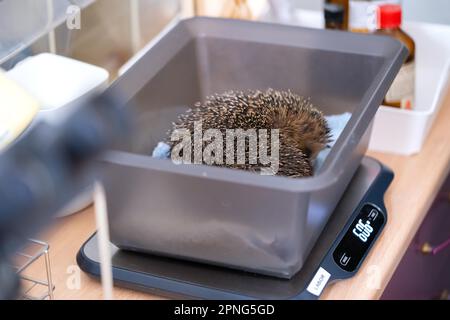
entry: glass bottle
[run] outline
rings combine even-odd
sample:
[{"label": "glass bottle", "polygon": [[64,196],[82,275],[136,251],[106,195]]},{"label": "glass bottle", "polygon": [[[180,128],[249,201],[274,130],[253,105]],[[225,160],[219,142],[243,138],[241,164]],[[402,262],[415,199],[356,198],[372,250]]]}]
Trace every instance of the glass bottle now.
[{"label": "glass bottle", "polygon": [[385,35],[392,37],[402,42],[409,49],[409,54],[405,62],[387,94],[384,101],[384,105],[405,109],[413,109],[415,90],[415,42],[408,34],[401,29],[402,19],[402,9],[400,5],[381,5],[379,8],[379,30],[377,30],[376,34]]},{"label": "glass bottle", "polygon": [[344,8],[340,5],[336,4],[326,3],[324,9],[325,25],[327,29],[344,30],[346,30],[344,24]]},{"label": "glass bottle", "polygon": [[326,4],[332,4],[342,6],[343,10],[343,15],[344,13],[342,27],[343,30],[347,30],[348,29],[349,15],[349,0],[326,0]]}]

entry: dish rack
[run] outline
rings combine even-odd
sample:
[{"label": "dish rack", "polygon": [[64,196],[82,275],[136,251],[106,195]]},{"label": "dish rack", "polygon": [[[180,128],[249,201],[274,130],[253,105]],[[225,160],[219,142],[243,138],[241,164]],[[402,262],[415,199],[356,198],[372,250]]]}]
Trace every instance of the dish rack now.
[{"label": "dish rack", "polygon": [[[53,300],[55,287],[52,280],[49,252],[49,244],[38,240],[30,239],[20,252],[17,253],[13,260],[13,267],[21,281],[21,295],[19,299],[26,300]],[[45,275],[43,276],[42,268],[39,268],[39,263],[43,264],[45,268]]]}]

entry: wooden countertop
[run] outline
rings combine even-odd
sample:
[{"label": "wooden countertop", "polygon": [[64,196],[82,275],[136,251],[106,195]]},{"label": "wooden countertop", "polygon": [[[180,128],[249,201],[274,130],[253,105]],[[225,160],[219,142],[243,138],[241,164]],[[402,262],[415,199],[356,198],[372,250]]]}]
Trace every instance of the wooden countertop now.
[{"label": "wooden countertop", "polygon": [[[384,290],[417,230],[427,213],[439,189],[449,172],[450,166],[450,94],[448,94],[421,153],[417,155],[409,157],[370,152],[369,155],[378,159],[394,170],[396,176],[385,197],[386,205],[389,215],[389,221],[383,233],[379,239],[357,275],[351,279],[335,283],[324,291],[321,299],[378,299],[382,294]],[[91,207],[84,211],[75,215],[57,220],[56,224],[41,238],[49,242],[53,279],[56,286],[55,299],[102,299],[101,285],[78,269],[75,257],[81,245],[95,230],[95,217]],[[116,299],[160,299],[154,296],[121,288],[115,288],[114,293]]]}]

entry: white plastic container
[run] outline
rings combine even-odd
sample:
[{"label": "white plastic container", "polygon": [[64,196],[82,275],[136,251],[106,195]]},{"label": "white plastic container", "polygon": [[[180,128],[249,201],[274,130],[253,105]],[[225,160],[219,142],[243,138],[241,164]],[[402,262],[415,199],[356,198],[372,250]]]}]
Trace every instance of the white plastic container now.
[{"label": "white plastic container", "polygon": [[27,58],[17,64],[14,68],[7,72],[7,76],[16,82],[33,96],[40,104],[40,108],[39,117],[53,123],[60,121],[71,111],[73,106],[90,95],[101,90],[105,89],[108,83],[109,74],[105,69],[73,59],[48,53],[43,53],[38,55]]},{"label": "white plastic container", "polygon": [[450,83],[450,26],[413,22],[404,24],[404,30],[412,36],[416,43],[416,98],[414,110],[403,110],[391,107],[381,106],[376,114],[369,149],[375,151],[405,155],[412,155],[420,151],[444,99]]}]

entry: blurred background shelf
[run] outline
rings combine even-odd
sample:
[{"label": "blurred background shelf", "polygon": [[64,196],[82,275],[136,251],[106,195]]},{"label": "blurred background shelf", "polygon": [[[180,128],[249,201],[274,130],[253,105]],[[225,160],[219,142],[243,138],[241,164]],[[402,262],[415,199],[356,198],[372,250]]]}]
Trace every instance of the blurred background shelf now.
[{"label": "blurred background shelf", "polygon": [[[117,75],[117,70],[140,49],[161,31],[165,26],[173,20],[179,18],[182,13],[182,1],[174,0],[42,0],[23,0],[19,1],[5,0],[0,3],[0,66],[7,70],[11,68],[18,62],[29,56],[44,52],[49,52],[65,56],[105,68],[110,72],[112,81]],[[66,19],[71,14],[68,10],[69,6],[78,6],[81,10],[79,28],[67,28]],[[49,12],[49,4],[53,9]],[[15,30],[10,30],[13,25]]]},{"label": "blurred background shelf", "polygon": [[51,32],[66,19],[68,7],[74,5],[82,9],[92,4],[95,0],[43,0],[39,1],[31,0],[22,0],[18,1],[10,0],[2,0],[0,4],[0,63],[3,63],[21,51],[34,43],[40,38],[47,35]]}]

